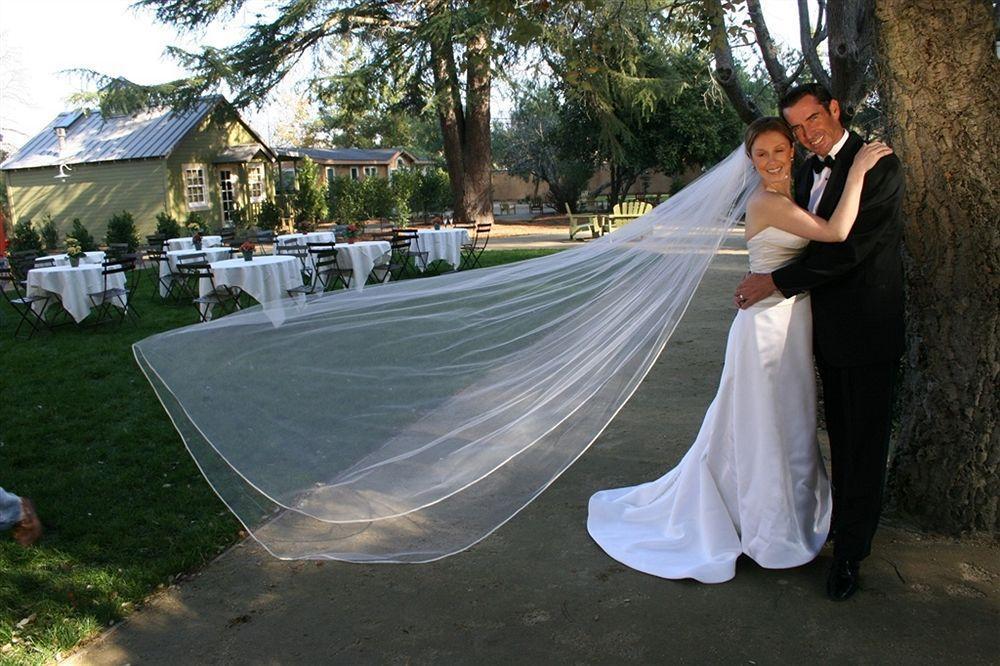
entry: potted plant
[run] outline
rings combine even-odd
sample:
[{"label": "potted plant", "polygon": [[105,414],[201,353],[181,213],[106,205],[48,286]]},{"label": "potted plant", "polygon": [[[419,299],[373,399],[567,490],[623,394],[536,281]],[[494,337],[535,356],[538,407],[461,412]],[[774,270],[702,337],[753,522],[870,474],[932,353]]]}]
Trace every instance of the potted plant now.
[{"label": "potted plant", "polygon": [[247,240],[241,244],[239,248],[242,254],[244,261],[252,261],[255,249],[255,245],[251,241]]},{"label": "potted plant", "polygon": [[83,249],[75,237],[66,237],[66,253],[71,267],[78,267],[81,258],[84,254]]},{"label": "potted plant", "polygon": [[363,224],[356,222],[351,222],[346,227],[345,234],[349,244],[354,243],[362,233],[364,228]]},{"label": "potted plant", "polygon": [[192,239],[193,245],[196,250],[202,250],[202,237],[200,229],[193,234]]}]

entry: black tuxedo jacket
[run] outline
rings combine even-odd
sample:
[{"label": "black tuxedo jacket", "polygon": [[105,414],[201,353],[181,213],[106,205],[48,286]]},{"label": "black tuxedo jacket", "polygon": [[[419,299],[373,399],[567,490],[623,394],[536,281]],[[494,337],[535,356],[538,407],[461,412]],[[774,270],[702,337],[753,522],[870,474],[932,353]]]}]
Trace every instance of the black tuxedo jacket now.
[{"label": "black tuxedo jacket", "polygon": [[[901,208],[904,187],[901,165],[895,154],[881,159],[866,175],[857,219],[847,239],[838,243],[811,241],[799,259],[771,274],[775,284],[786,298],[806,290],[811,292],[815,352],[824,363],[839,367],[854,367],[894,361],[902,354],[904,339],[903,307],[903,276],[901,254],[902,229]],[[828,220],[839,202],[853,158],[864,144],[853,131],[837,155],[816,214]],[[795,179],[796,203],[807,208],[813,173],[807,163],[797,171]]]}]

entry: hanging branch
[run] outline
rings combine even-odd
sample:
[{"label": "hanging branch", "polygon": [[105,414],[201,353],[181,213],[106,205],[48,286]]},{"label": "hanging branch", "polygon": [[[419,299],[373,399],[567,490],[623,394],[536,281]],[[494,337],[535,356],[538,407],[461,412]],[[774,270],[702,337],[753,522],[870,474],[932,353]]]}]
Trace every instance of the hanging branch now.
[{"label": "hanging branch", "polygon": [[705,10],[710,26],[710,38],[713,49],[715,64],[713,76],[725,93],[742,121],[749,124],[761,115],[759,108],[745,93],[738,77],[725,24],[725,13],[720,0],[705,0]]},{"label": "hanging branch", "polygon": [[866,97],[873,84],[872,70],[874,41],[874,18],[871,3],[860,0],[838,0],[830,4],[827,15],[830,36],[829,47],[831,79],[830,90],[839,101],[848,119],[854,115],[857,107]]},{"label": "hanging branch", "polygon": [[[800,31],[800,38],[803,55],[816,81],[831,90],[831,84],[829,75],[823,66],[817,53],[817,43],[812,30],[808,4],[808,0],[798,0],[798,4]],[[823,21],[825,1],[820,1],[817,24],[817,34]]]}]

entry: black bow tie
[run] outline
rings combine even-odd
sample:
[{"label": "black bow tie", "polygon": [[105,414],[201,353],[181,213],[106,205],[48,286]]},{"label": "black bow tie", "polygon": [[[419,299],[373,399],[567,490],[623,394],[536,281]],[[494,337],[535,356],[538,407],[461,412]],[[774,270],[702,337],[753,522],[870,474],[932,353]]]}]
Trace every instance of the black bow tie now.
[{"label": "black bow tie", "polygon": [[817,155],[814,155],[811,159],[811,166],[814,172],[817,174],[821,173],[824,168],[828,168],[832,169],[834,164],[834,158],[828,154],[825,158],[821,158]]}]

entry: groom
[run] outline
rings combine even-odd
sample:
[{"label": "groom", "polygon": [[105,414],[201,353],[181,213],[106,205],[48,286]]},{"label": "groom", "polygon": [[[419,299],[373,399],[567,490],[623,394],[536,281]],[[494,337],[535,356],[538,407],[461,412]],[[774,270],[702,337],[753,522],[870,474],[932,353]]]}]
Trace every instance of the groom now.
[{"label": "groom", "polygon": [[[881,159],[866,175],[857,220],[848,238],[842,243],[811,242],[799,259],[769,275],[751,274],[736,289],[736,304],[744,309],[778,290],[786,297],[810,291],[814,324],[814,351],[822,383],[832,460],[834,559],[827,581],[828,597],[841,602],[857,591],[860,563],[869,553],[881,510],[896,374],[904,343],[902,267],[901,256],[903,181],[900,162],[893,154]],[[855,155],[863,145],[862,138],[841,126],[839,102],[819,83],[794,87],[779,102],[780,111],[802,145],[814,154],[796,173],[794,189],[797,204],[828,220],[836,207]]]}]

